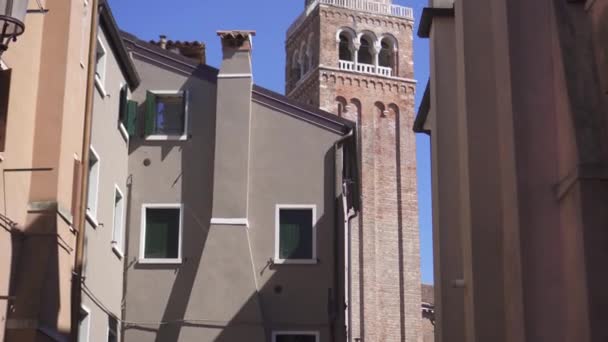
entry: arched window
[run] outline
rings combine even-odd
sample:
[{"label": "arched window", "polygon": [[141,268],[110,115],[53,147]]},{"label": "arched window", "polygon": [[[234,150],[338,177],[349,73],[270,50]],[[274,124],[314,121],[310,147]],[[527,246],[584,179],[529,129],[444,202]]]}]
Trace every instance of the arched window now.
[{"label": "arched window", "polygon": [[345,33],[341,33],[339,37],[339,59],[341,60],[348,61],[352,61],[351,43],[351,39]]},{"label": "arched window", "polygon": [[388,67],[393,68],[393,49],[391,45],[387,39],[383,39],[381,43],[381,49],[379,55],[379,66],[384,67]]},{"label": "arched window", "polygon": [[291,63],[291,74],[292,80],[297,81],[300,79],[301,75],[301,71],[299,57],[299,51],[295,51]]},{"label": "arched window", "polygon": [[373,64],[373,57],[372,44],[371,40],[367,37],[363,35],[360,39],[360,47],[358,53],[358,63],[365,64]]}]

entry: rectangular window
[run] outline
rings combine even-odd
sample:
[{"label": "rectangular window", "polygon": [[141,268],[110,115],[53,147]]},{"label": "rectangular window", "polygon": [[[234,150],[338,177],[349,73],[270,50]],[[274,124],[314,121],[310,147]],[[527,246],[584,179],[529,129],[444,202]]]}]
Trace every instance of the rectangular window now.
[{"label": "rectangular window", "polygon": [[312,205],[277,205],[276,209],[275,226],[276,233],[275,248],[275,262],[280,263],[316,263],[316,230],[315,226],[316,218],[316,206]]},{"label": "rectangular window", "polygon": [[79,323],[78,340],[80,342],[87,342],[89,341],[90,323],[90,310],[87,309],[81,306]]},{"label": "rectangular window", "polygon": [[118,342],[118,323],[116,319],[112,317],[108,317],[108,337],[107,341],[110,342]]},{"label": "rectangular window", "polygon": [[181,204],[148,204],[143,206],[142,215],[142,234],[140,254],[140,262],[147,263],[181,263],[181,248],[182,218],[183,212]]},{"label": "rectangular window", "polygon": [[7,70],[0,70],[0,152],[4,152],[5,150],[6,135],[7,129],[8,109],[10,92],[11,76],[11,69]]},{"label": "rectangular window", "polygon": [[98,36],[97,43],[96,54],[95,77],[95,83],[103,98],[106,94],[105,89],[106,65],[107,57],[107,53],[105,47],[102,42]]},{"label": "rectangular window", "polygon": [[178,139],[183,140],[187,138],[188,124],[188,91],[168,92],[156,92],[148,91],[146,101],[145,133],[148,139]]},{"label": "rectangular window", "polygon": [[124,197],[118,186],[115,186],[114,206],[113,237],[112,246],[115,252],[121,257],[123,252],[124,226]]},{"label": "rectangular window", "polygon": [[272,332],[272,342],[320,342],[319,332]]},{"label": "rectangular window", "polygon": [[96,224],[98,201],[98,190],[99,186],[100,166],[100,159],[98,155],[93,147],[90,148],[89,165],[89,174],[88,191],[87,212],[87,216],[92,222],[96,228]]}]

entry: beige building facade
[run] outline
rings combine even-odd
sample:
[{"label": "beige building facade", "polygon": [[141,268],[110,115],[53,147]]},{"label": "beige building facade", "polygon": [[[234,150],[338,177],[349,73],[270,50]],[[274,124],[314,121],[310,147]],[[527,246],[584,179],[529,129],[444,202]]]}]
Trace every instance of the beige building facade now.
[{"label": "beige building facade", "polygon": [[410,129],[414,119],[414,102],[416,87],[413,62],[413,13],[411,8],[396,5],[391,1],[349,1],[319,0],[305,2],[305,9],[288,30],[286,45],[286,96],[301,102],[315,106],[356,122],[360,153],[362,211],[360,216],[354,220],[346,242],[349,263],[345,272],[348,280],[345,302],[347,322],[348,341],[422,341],[419,228],[417,198],[415,138]]},{"label": "beige building facade", "polygon": [[[78,178],[76,172],[81,156],[84,116],[91,13],[82,0],[30,2],[29,9],[38,11],[26,16],[26,31],[2,56],[2,67],[11,70],[10,84],[2,84],[3,91],[10,88],[1,136],[3,149],[0,153],[0,191],[2,195],[0,202],[1,221],[0,238],[0,295],[9,297],[0,301],[0,341],[47,341],[67,338],[70,332],[71,281],[76,237],[72,219],[75,207],[74,186]],[[39,2],[48,12],[40,11]]]},{"label": "beige building facade", "polygon": [[604,270],[608,258],[606,247],[608,218],[605,210],[608,197],[605,174],[608,161],[606,127],[608,108],[608,2],[603,0],[575,1],[495,1],[457,0],[453,1],[430,1],[423,14],[419,35],[431,39],[431,78],[414,127],[415,131],[431,134],[435,284],[436,341],[564,341],[598,342],[607,340],[606,312],[608,301],[605,291],[607,280]]}]

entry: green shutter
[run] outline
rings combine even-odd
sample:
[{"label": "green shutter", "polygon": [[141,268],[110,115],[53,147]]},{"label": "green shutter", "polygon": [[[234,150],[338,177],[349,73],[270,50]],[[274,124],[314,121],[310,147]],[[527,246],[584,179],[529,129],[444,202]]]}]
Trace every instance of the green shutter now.
[{"label": "green shutter", "polygon": [[180,213],[180,209],[152,209],[148,208],[146,211],[145,252],[144,254],[145,258],[171,259],[179,257],[179,235]]},{"label": "green shutter", "polygon": [[313,237],[312,214],[312,210],[306,209],[281,209],[280,214],[280,223],[279,259],[311,259],[313,256]]},{"label": "green shutter", "polygon": [[128,93],[127,86],[123,86],[121,89],[119,103],[120,103],[119,108],[119,120],[126,128],[127,126],[127,117],[128,105],[127,101]]},{"label": "green shutter", "polygon": [[137,113],[138,105],[136,101],[133,101],[129,100],[127,104],[127,110],[126,121],[125,125],[127,129],[129,136],[134,136],[136,133],[136,125]]},{"label": "green shutter", "polygon": [[156,95],[153,93],[148,91],[146,97],[146,102],[145,125],[145,135],[147,136],[153,134],[155,129],[156,109]]},{"label": "green shutter", "polygon": [[279,257],[282,259],[290,259],[294,257],[299,247],[300,243],[300,230],[298,225],[292,224],[280,224],[280,252]]}]

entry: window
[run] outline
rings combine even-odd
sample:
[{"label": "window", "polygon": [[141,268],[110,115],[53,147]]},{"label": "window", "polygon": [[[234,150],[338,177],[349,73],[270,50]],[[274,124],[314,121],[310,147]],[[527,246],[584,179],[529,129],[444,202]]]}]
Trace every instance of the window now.
[{"label": "window", "polygon": [[276,224],[275,251],[275,262],[280,263],[316,263],[316,231],[315,227],[316,215],[316,206],[312,205],[277,205],[275,217]]},{"label": "window", "polygon": [[110,342],[118,342],[118,323],[116,319],[110,316],[108,318],[108,336],[107,341]]},{"label": "window", "polygon": [[89,175],[88,190],[87,213],[87,217],[93,222],[91,222],[96,228],[97,224],[96,219],[97,215],[98,189],[99,185],[100,165],[100,159],[98,155],[93,147],[90,148],[89,165]]},{"label": "window", "polygon": [[339,45],[339,59],[341,60],[348,61],[352,61],[352,57],[350,40],[348,36],[345,34],[340,34],[339,39],[340,40]]},{"label": "window", "polygon": [[127,141],[129,136],[134,136],[136,129],[136,119],[138,106],[137,102],[128,99],[129,95],[128,85],[121,86],[119,105],[119,121],[118,123],[120,132],[121,132]]},{"label": "window", "polygon": [[142,213],[142,234],[140,252],[140,262],[147,263],[181,263],[181,245],[182,223],[182,205],[178,204],[148,204],[143,206]]},{"label": "window", "polygon": [[0,70],[0,152],[4,152],[5,148],[7,126],[8,112],[9,99],[11,79],[11,69],[7,70]]},{"label": "window", "polygon": [[81,307],[80,314],[79,324],[78,339],[79,342],[87,342],[89,341],[90,329],[90,310],[84,307]]},{"label": "window", "polygon": [[148,91],[146,102],[146,109],[145,132],[148,139],[169,139],[176,138],[181,140],[185,140],[187,136],[188,120],[188,91],[168,92],[156,92]]},{"label": "window", "polygon": [[106,50],[100,38],[98,36],[97,43],[96,54],[95,77],[95,83],[102,96],[105,97],[106,93],[105,92],[105,85],[106,65],[107,55]]},{"label": "window", "polygon": [[372,64],[373,62],[372,46],[369,39],[368,38],[364,36],[365,37],[361,37],[360,43],[361,43],[358,54],[358,62],[364,64]]},{"label": "window", "polygon": [[319,332],[272,332],[272,341],[275,342],[320,342]]},{"label": "window", "polygon": [[112,247],[115,252],[122,258],[123,247],[124,231],[124,197],[118,186],[115,186],[114,206],[113,229],[113,236]]},{"label": "window", "polygon": [[384,38],[381,42],[381,49],[378,57],[379,61],[379,66],[384,67],[391,68],[395,68],[395,58],[396,44],[388,38]]}]

